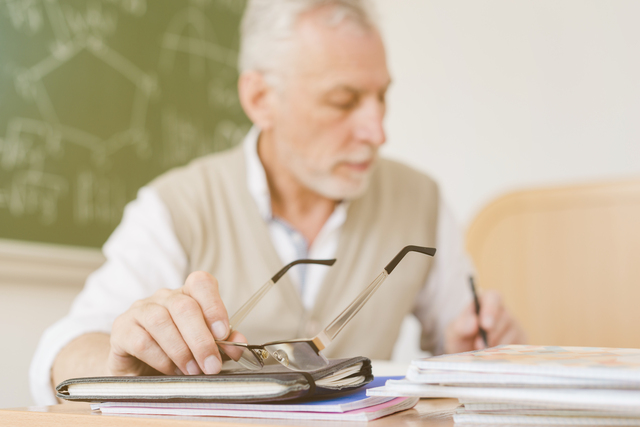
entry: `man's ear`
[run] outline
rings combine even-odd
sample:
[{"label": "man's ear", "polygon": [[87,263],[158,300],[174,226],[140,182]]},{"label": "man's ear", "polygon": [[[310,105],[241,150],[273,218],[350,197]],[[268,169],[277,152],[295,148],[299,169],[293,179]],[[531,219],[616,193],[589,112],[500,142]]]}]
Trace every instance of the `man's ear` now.
[{"label": "man's ear", "polygon": [[273,125],[273,115],[275,91],[266,81],[262,73],[255,71],[246,71],[241,74],[238,81],[238,87],[239,99],[243,109],[251,121],[262,130],[269,130]]}]

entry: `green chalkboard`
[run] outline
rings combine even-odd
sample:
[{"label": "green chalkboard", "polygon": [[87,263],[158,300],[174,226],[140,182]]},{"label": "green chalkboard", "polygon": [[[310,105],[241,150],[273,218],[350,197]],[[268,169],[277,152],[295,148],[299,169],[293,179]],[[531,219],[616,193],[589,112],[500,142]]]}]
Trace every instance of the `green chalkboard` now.
[{"label": "green chalkboard", "polygon": [[119,222],[125,204],[134,198],[138,189],[166,170],[186,163],[194,157],[228,148],[240,141],[250,126],[236,98],[238,27],[245,2],[239,0],[0,0],[0,238],[94,247],[101,246]]}]

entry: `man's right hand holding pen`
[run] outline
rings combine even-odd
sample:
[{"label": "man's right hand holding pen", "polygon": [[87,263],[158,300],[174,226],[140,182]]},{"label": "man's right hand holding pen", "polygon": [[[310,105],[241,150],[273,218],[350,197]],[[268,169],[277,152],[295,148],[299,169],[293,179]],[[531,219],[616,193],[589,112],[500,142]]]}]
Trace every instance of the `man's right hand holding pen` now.
[{"label": "man's right hand holding pen", "polygon": [[[486,347],[491,347],[503,344],[525,344],[527,339],[523,330],[514,318],[504,306],[499,293],[495,291],[489,290],[478,294],[462,312],[459,316],[450,323],[446,330],[445,339],[445,353],[454,353],[482,349]],[[473,293],[475,287],[471,278],[471,287],[469,292]],[[482,330],[487,339],[484,343]]]}]

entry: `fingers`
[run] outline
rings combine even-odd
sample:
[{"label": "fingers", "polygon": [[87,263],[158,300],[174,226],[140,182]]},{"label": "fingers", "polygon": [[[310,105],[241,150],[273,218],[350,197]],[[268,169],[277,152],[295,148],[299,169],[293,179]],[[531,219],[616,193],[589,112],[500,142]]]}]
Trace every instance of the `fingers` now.
[{"label": "fingers", "polygon": [[474,340],[474,350],[481,350],[487,348],[487,345],[481,335],[477,335]]},{"label": "fingers", "polygon": [[479,315],[480,320],[480,324],[486,334],[488,347],[498,345],[500,339],[508,327],[509,319],[505,310],[499,293],[493,290],[483,292],[481,299],[481,307]]},{"label": "fingers", "polygon": [[499,319],[503,312],[503,304],[499,293],[493,290],[489,290],[482,293],[480,299],[480,314],[479,312],[481,326],[488,333],[494,329]]},{"label": "fingers", "polygon": [[494,319],[494,327],[487,332],[487,335],[489,346],[494,346],[498,345],[503,344],[504,339],[505,335],[513,326],[513,320],[510,314],[503,308],[498,315],[496,319]]},{"label": "fingers", "polygon": [[445,352],[450,353],[455,353],[465,351],[473,350],[477,348],[475,342],[478,335],[478,319],[475,313],[473,302],[465,308],[458,317],[451,322],[447,328],[445,334]]},{"label": "fingers", "polygon": [[127,375],[141,375],[145,374],[149,367],[166,375],[175,375],[180,373],[173,362],[160,347],[151,336],[151,335],[140,326],[135,325],[127,329],[127,339],[125,340],[118,338],[117,334],[111,336],[111,350],[108,360],[108,367],[111,374],[116,376]]},{"label": "fingers", "polygon": [[506,309],[498,292],[490,290],[482,293],[480,300],[480,313],[476,316],[475,305],[471,302],[448,327],[445,334],[445,351],[449,353],[482,349],[486,347],[481,336],[479,328],[483,329],[486,333],[488,346],[522,343],[526,342],[526,336],[516,321]]},{"label": "fingers", "polygon": [[514,317],[504,308],[503,314],[496,328],[493,346],[498,345],[523,344],[527,342],[526,335]]},{"label": "fingers", "polygon": [[217,280],[208,273],[200,271],[191,273],[186,280],[183,292],[197,301],[201,308],[206,324],[211,330],[215,339],[220,340],[226,339],[229,332],[229,323],[228,314],[225,306],[220,297],[219,293]]},{"label": "fingers", "polygon": [[195,300],[183,294],[177,294],[172,297],[168,303],[169,312],[176,326],[185,342],[193,355],[196,364],[191,363],[192,371],[188,374],[198,374],[195,365],[199,366],[201,370],[207,374],[214,374],[219,372],[221,367],[221,358],[212,334],[205,321],[199,306]]},{"label": "fingers", "polygon": [[231,342],[237,342],[248,343],[248,342],[247,338],[240,332],[233,330],[228,339]]},{"label": "fingers", "polygon": [[[220,345],[225,354],[229,356],[232,360],[238,361],[242,355],[244,348],[240,346],[224,345]],[[248,343],[247,339],[240,333],[236,331],[232,331],[227,340],[230,342],[235,342]]]},{"label": "fingers", "polygon": [[[195,375],[202,373],[188,345],[184,340],[167,308],[158,304],[148,303],[142,310],[138,320],[142,329],[146,330],[169,358],[179,368],[171,375],[186,373],[186,374]],[[154,359],[148,359],[144,362],[152,366],[154,365]]]},{"label": "fingers", "polygon": [[523,333],[517,325],[508,329],[500,339],[499,344],[523,344],[527,341]]},{"label": "fingers", "polygon": [[[207,374],[214,374],[220,371],[222,363],[222,358],[214,339],[223,340],[229,335],[229,322],[226,308],[219,294],[217,280],[208,273],[200,271],[189,274],[182,290],[187,299],[178,303],[178,310],[182,315],[178,314],[176,324],[185,338],[198,363]],[[198,310],[191,306],[193,300],[198,304]],[[186,307],[181,307],[182,303]]]},{"label": "fingers", "polygon": [[111,349],[109,363],[113,371],[123,375],[133,374],[137,376],[146,366],[168,375],[183,374],[197,375],[202,373],[215,374],[219,372],[222,364],[220,353],[214,339],[214,334],[223,338],[229,334],[229,326],[227,312],[219,296],[217,280],[207,273],[198,272],[190,274],[183,287],[176,290],[161,289],[151,297],[134,303],[131,308],[114,322],[111,338]]},{"label": "fingers", "polygon": [[517,322],[505,307],[501,297],[497,291],[487,291],[482,294],[481,305],[480,320],[481,327],[486,331],[489,346],[521,343],[525,341],[524,335]]},{"label": "fingers", "polygon": [[458,318],[454,321],[453,326],[454,331],[459,337],[464,338],[472,338],[476,336],[478,332],[478,319],[475,313],[474,306],[473,304],[469,304]]}]

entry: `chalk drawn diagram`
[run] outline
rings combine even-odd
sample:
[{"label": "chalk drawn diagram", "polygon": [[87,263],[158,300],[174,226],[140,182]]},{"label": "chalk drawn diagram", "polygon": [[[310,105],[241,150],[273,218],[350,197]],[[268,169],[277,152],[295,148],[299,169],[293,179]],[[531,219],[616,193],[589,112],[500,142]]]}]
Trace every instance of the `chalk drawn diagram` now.
[{"label": "chalk drawn diagram", "polygon": [[[148,154],[149,146],[145,126],[145,116],[149,98],[156,89],[155,77],[146,74],[129,61],[108,47],[104,39],[116,30],[117,20],[114,14],[103,13],[100,3],[88,3],[85,13],[63,8],[57,0],[42,2],[42,10],[35,1],[24,2],[6,1],[11,21],[16,29],[28,24],[31,31],[38,32],[47,21],[54,35],[49,55],[33,66],[15,73],[15,89],[25,101],[34,103],[42,119],[14,117],[9,120],[2,146],[0,164],[4,169],[9,170],[24,166],[28,170],[18,175],[0,199],[0,206],[4,205],[16,216],[39,211],[44,224],[54,223],[56,217],[56,204],[59,197],[70,189],[64,177],[47,175],[43,170],[44,162],[47,157],[61,156],[65,144],[73,144],[88,150],[96,164],[105,163],[110,155],[128,145],[134,146],[140,156]],[[48,75],[69,63],[83,51],[90,53],[130,81],[135,88],[131,121],[127,128],[115,131],[110,138],[105,139],[61,122],[54,104],[49,96],[45,81]],[[130,13],[144,13],[145,1],[131,2]]]},{"label": "chalk drawn diagram", "polygon": [[[207,79],[206,69],[217,70],[221,64],[226,77],[221,78],[211,70],[206,92],[208,104],[239,112],[240,107],[235,86],[237,59],[237,52],[218,43],[213,25],[198,4],[205,3],[196,1],[186,8],[178,12],[170,21],[162,37],[159,64],[160,73],[164,75],[171,74],[176,64],[178,54],[186,55],[190,80],[201,81]],[[212,136],[204,133],[202,128],[177,112],[173,107],[163,109],[162,118],[164,158],[163,164],[168,167],[183,163],[189,159],[206,153],[210,144],[218,151],[227,148],[240,140],[248,130],[247,126],[239,125],[234,120],[220,120]],[[231,9],[238,15],[242,12],[243,2],[232,0],[221,0],[219,5]]]},{"label": "chalk drawn diagram", "polygon": [[[0,61],[0,79],[10,79],[17,98],[31,108],[32,114],[8,114],[3,135],[1,109],[0,117],[0,214],[3,210],[15,218],[36,218],[41,226],[54,226],[62,221],[60,215],[69,215],[72,225],[103,224],[112,228],[119,220],[124,206],[134,195],[138,187],[163,170],[182,164],[197,156],[227,148],[238,142],[249,128],[242,114],[235,89],[237,50],[233,43],[218,40],[219,33],[211,18],[224,14],[237,24],[244,7],[242,0],[192,0],[179,2],[136,0],[0,0],[0,25],[9,24],[13,36],[31,40],[37,37],[47,40],[42,56],[24,65],[24,61]],[[106,80],[127,88],[114,102],[118,110],[109,121],[109,111],[96,113],[96,124],[71,119],[68,113],[69,98],[82,91],[77,81],[66,82],[70,91],[61,95],[55,83],[58,76],[68,74],[89,58],[98,72],[95,78],[84,76],[93,85],[100,85],[102,76],[109,72]],[[123,23],[138,22],[142,25],[163,6],[171,15],[159,24],[150,48],[157,49],[157,58],[151,66],[126,53],[114,40],[118,37]],[[193,111],[184,108],[192,99],[181,99],[176,81],[199,86],[197,92],[206,104],[202,109],[208,116],[194,117]],[[118,163],[123,156],[136,159],[152,172],[132,183],[125,173],[117,173]],[[80,153],[88,160],[78,167],[67,167],[69,153]],[[186,63],[188,70],[187,79],[179,72]],[[72,107],[83,109],[85,105],[79,101]],[[126,115],[126,121],[112,119]]]}]

